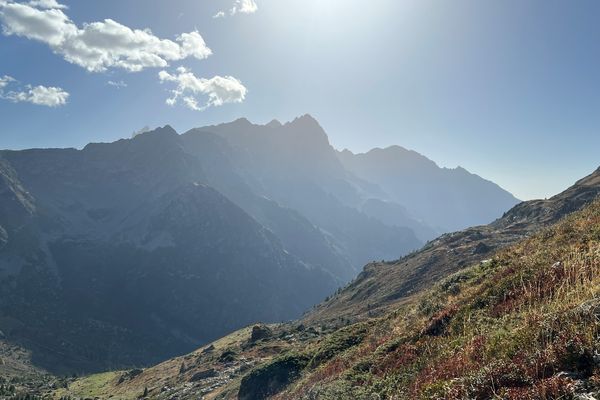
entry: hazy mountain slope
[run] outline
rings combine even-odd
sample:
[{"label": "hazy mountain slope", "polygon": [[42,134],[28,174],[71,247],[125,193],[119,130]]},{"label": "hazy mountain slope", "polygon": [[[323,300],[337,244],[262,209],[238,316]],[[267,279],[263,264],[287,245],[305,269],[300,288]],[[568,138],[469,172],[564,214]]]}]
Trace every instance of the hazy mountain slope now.
[{"label": "hazy mountain slope", "polygon": [[346,169],[361,178],[376,184],[389,194],[394,201],[404,206],[407,210],[430,226],[443,232],[453,231],[476,225],[488,223],[496,219],[506,210],[518,203],[516,198],[495,184],[469,172],[462,168],[451,169],[439,168],[434,162],[415,152],[407,150],[399,146],[393,146],[383,149],[377,148],[363,154],[354,154],[347,150],[338,153],[338,157]]},{"label": "hazy mountain slope", "polygon": [[[233,151],[228,157],[239,173],[257,195],[269,197],[280,205],[297,211],[328,235],[340,254],[344,254],[356,268],[375,259],[390,259],[415,248],[415,240],[410,238],[411,232],[422,242],[432,239],[441,233],[492,221],[518,202],[514,197],[494,184],[459,168],[454,170],[442,169],[423,156],[396,146],[384,150],[375,149],[368,153],[355,155],[348,151],[338,152],[330,145],[327,135],[317,121],[308,114],[283,125],[276,120],[266,125],[256,125],[243,118],[230,123],[193,129],[185,135],[190,137],[211,133],[225,139]],[[396,237],[385,246],[390,234]],[[365,242],[365,237],[374,240]]]},{"label": "hazy mountain slope", "polygon": [[496,250],[516,242],[531,233],[588,204],[600,194],[600,169],[563,192],[547,200],[539,200],[524,202],[514,207],[499,219],[489,225],[474,227],[458,232],[443,235],[429,243],[420,250],[393,262],[368,264],[355,280],[330,300],[320,305],[307,316],[308,321],[330,322],[338,324],[348,320],[355,320],[382,312],[392,305],[404,300],[413,294],[468,265],[486,259]]},{"label": "hazy mountain slope", "polygon": [[295,317],[354,276],[357,267],[374,259],[395,259],[420,245],[414,231],[426,236],[428,227],[415,219],[376,184],[347,172],[320,125],[309,115],[283,125],[275,122],[260,127],[245,120],[193,130],[181,136],[168,126],[127,140],[86,146],[83,150],[55,149],[0,152],[0,328],[9,339],[33,350],[33,362],[59,371],[88,370],[115,366],[143,364],[171,357],[253,321],[277,321]]},{"label": "hazy mountain slope", "polygon": [[206,177],[198,158],[184,151],[179,135],[167,127],[135,138],[108,144],[93,144],[82,150],[34,150],[18,152],[2,152],[1,209],[11,211],[2,222],[5,243],[0,252],[0,328],[8,339],[32,349],[34,362],[54,371],[92,370],[120,365],[134,365],[153,362],[187,351],[252,321],[277,321],[296,317],[336,287],[337,283],[331,274],[287,252],[277,237],[216,190],[202,184]]},{"label": "hazy mountain slope", "polygon": [[[334,150],[329,143],[327,135],[316,120],[307,114],[283,125],[275,122],[267,125],[255,125],[244,119],[239,119],[234,122],[194,129],[187,133],[200,132],[211,132],[224,138],[235,148],[238,159],[247,168],[243,169],[259,182],[268,184],[272,181],[276,182],[287,179],[292,181],[301,180],[309,180],[330,187],[331,193],[339,193],[345,190],[348,194],[352,194],[352,190],[345,181],[346,171],[337,158]],[[358,202],[358,198],[348,200]]]},{"label": "hazy mountain slope", "polygon": [[326,134],[316,120],[308,114],[284,125],[274,122],[267,125],[255,125],[244,119],[225,124],[194,129],[183,136],[191,136],[212,133],[226,139],[233,151],[230,158],[245,179],[256,193],[273,200],[285,207],[295,210],[319,228],[328,238],[338,253],[344,255],[356,271],[367,262],[377,259],[395,258],[419,246],[421,242],[416,238],[412,229],[402,226],[387,225],[367,215],[360,210],[364,197],[354,178],[349,175],[337,158],[335,151],[330,145]]},{"label": "hazy mountain slope", "polygon": [[406,227],[412,230],[421,241],[426,242],[436,237],[441,233],[432,228],[426,224],[412,217],[406,208],[395,202],[387,200],[382,200],[378,198],[369,198],[361,205],[361,211],[368,216],[376,219],[387,225],[391,226]]},{"label": "hazy mountain slope", "polygon": [[262,190],[255,190],[258,183],[246,175],[243,166],[236,162],[236,155],[226,140],[220,136],[207,132],[192,131],[180,136],[185,150],[200,160],[208,184],[218,190],[269,229],[280,239],[286,250],[313,266],[318,266],[331,273],[341,284],[350,280],[356,275],[356,270],[344,254],[337,250],[329,238],[305,217],[295,210],[283,206],[261,194]]},{"label": "hazy mountain slope", "polygon": [[595,295],[600,287],[600,200],[534,234],[492,254],[486,261],[471,264],[420,292],[381,317],[331,330],[318,325],[307,327],[299,323],[252,327],[239,331],[195,352],[142,371],[122,371],[78,379],[55,395],[135,399],[148,388],[148,397],[155,399],[192,399],[202,395],[209,399],[366,399],[376,397],[405,399],[428,398],[461,399],[488,399],[494,396],[507,399],[559,399],[591,398],[600,392],[598,381],[600,370],[594,356],[599,344],[598,301]]}]

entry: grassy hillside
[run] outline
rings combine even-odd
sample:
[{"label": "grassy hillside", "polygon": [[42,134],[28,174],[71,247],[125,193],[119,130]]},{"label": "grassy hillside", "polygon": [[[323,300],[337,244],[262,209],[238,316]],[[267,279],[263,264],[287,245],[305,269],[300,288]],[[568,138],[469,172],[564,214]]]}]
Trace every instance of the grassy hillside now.
[{"label": "grassy hillside", "polygon": [[[341,352],[316,368],[307,367],[297,381],[276,397],[282,399],[343,399],[370,398],[371,393],[385,398],[462,399],[466,398],[541,399],[574,398],[575,392],[593,392],[600,389],[599,351],[600,283],[600,201],[590,206],[530,238],[499,252],[490,259],[452,275],[408,304],[377,321],[358,345]],[[314,360],[317,353],[306,354]]]},{"label": "grassy hillside", "polygon": [[33,364],[31,352],[24,348],[10,343],[4,340],[2,332],[0,330],[0,399],[18,399],[20,395],[45,392],[55,383],[57,379]]},{"label": "grassy hillside", "polygon": [[56,394],[86,397],[139,398],[148,387],[147,398],[196,398],[200,393],[211,399],[373,399],[568,399],[600,391],[600,342],[597,338],[600,331],[600,200],[527,239],[499,251],[488,259],[463,269],[436,284],[432,289],[416,293],[387,315],[333,330],[324,327],[286,324],[268,327],[268,334],[255,341],[250,328],[237,332],[207,348],[142,371],[93,376],[72,382]]},{"label": "grassy hillside", "polygon": [[65,387],[50,392],[50,397],[58,400],[65,397],[78,398],[94,398],[137,399],[141,397],[156,399],[197,399],[200,394],[206,399],[225,398],[236,398],[240,382],[243,376],[255,367],[269,362],[278,355],[313,342],[324,334],[314,329],[304,329],[284,324],[265,325],[259,324],[237,331],[192,353],[169,360],[150,368],[108,372],[70,380]]}]

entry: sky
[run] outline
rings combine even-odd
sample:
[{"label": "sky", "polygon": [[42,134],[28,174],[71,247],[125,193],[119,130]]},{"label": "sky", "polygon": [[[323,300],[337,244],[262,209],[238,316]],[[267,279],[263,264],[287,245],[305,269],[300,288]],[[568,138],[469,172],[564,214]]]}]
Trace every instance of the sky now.
[{"label": "sky", "polygon": [[128,0],[77,1],[45,0],[0,0],[0,148],[20,149],[35,147],[81,147],[90,142],[107,142],[128,136],[145,126],[154,127],[169,124],[179,131],[245,117],[256,123],[266,123],[275,118],[285,122],[308,112],[320,121],[334,147],[359,152],[395,144],[418,151],[445,167],[461,166],[504,187],[521,199],[544,198],[559,192],[600,166],[600,2],[594,0],[566,1],[544,0],[444,0]]}]

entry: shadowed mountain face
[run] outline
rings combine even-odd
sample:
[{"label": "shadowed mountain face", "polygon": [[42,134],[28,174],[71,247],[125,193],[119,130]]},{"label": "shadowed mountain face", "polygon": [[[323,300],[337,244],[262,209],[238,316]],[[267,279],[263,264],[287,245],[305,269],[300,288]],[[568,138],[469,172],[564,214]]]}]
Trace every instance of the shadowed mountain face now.
[{"label": "shadowed mountain face", "polygon": [[328,140],[326,133],[312,117],[305,116],[285,124],[254,125],[243,119],[227,124],[195,129],[180,136],[169,126],[112,143],[87,145],[83,150],[57,149],[0,152],[0,331],[11,342],[33,351],[34,362],[55,372],[95,370],[110,367],[146,364],[182,353],[254,321],[274,322],[294,318],[352,279],[366,262],[383,259],[395,259],[421,246],[424,240],[434,237],[436,230],[416,215],[393,188],[350,171]]},{"label": "shadowed mountain face", "polygon": [[520,203],[493,223],[442,236],[419,251],[396,262],[369,265],[357,280],[300,321],[272,325],[256,324],[234,332],[203,348],[143,370],[119,371],[74,380],[64,389],[53,390],[54,397],[67,396],[79,397],[92,393],[99,398],[137,399],[142,392],[155,399],[194,399],[201,396],[218,399],[357,399],[396,396],[403,399],[426,398],[588,398],[599,391],[593,354],[598,344],[598,270],[600,254],[600,169],[549,200]]},{"label": "shadowed mountain face", "polygon": [[[159,360],[186,351],[239,327],[257,320],[276,321],[296,317],[335,288],[337,284],[334,275],[297,257],[286,250],[276,236],[215,189],[205,185],[206,175],[198,158],[185,152],[181,137],[168,127],[113,144],[89,145],[83,150],[38,150],[2,153],[0,198],[2,202],[2,247],[0,255],[0,330],[10,339],[34,350],[34,362],[51,370],[90,370],[119,365],[135,365]],[[269,202],[264,211],[276,214],[282,225],[301,218]]]}]

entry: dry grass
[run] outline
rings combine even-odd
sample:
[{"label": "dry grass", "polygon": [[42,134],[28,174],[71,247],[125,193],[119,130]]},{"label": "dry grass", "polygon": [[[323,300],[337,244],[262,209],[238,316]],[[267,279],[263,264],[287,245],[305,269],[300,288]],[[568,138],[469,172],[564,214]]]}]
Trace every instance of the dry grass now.
[{"label": "dry grass", "polygon": [[391,399],[565,399],[573,397],[577,382],[584,382],[593,389],[600,378],[600,371],[594,357],[600,351],[600,300],[597,296],[600,291],[600,201],[534,236],[496,254],[492,260],[464,270],[450,277],[403,309],[380,320],[360,346],[336,357],[315,371],[310,371],[280,398],[317,398],[321,399],[368,398],[373,395]]}]

